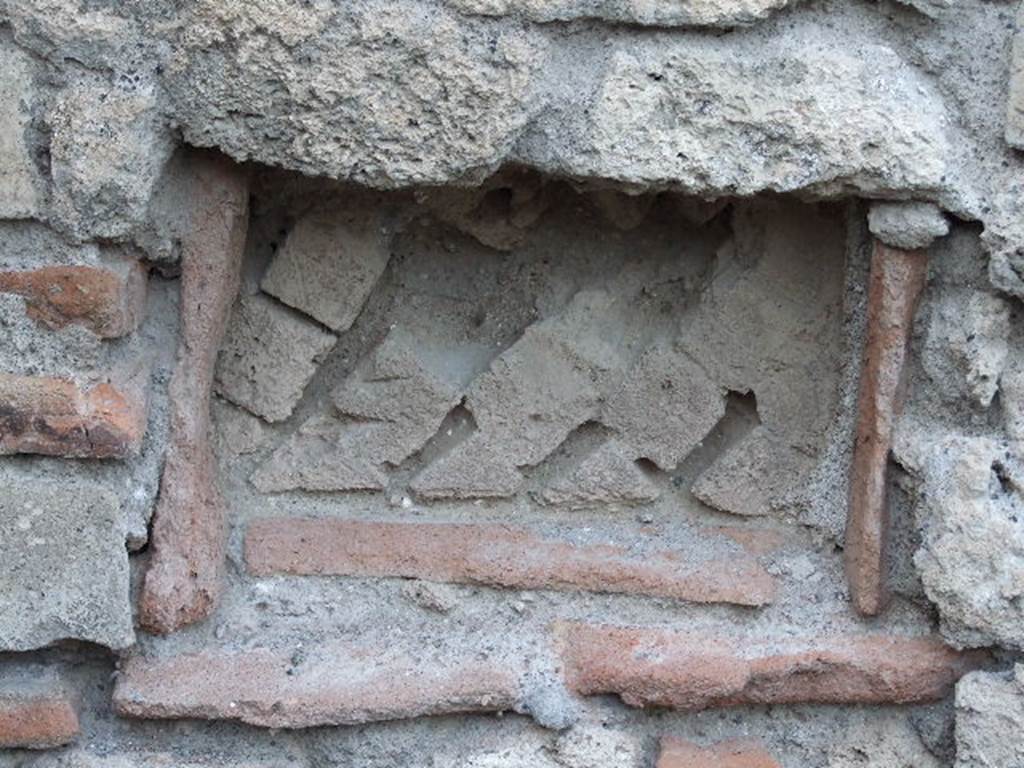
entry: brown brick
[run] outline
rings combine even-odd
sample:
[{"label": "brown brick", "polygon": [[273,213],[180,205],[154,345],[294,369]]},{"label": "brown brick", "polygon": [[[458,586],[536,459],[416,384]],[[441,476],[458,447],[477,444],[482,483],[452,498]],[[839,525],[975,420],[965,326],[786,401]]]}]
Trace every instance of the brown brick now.
[{"label": "brown brick", "polygon": [[774,581],[753,558],[741,555],[696,563],[670,551],[633,557],[624,548],[606,545],[579,545],[543,538],[524,530],[498,524],[404,523],[347,521],[332,519],[258,519],[249,525],[245,546],[247,569],[256,574],[333,575],[420,578],[432,581],[478,584],[521,589],[584,590],[661,596],[704,603],[722,602],[743,605],[760,605],[770,602],[774,594]]},{"label": "brown brick", "polygon": [[780,764],[758,742],[733,740],[720,742],[706,747],[702,747],[692,742],[672,737],[662,737],[659,756],[655,768],[781,768]]},{"label": "brown brick", "polygon": [[917,303],[927,278],[927,254],[922,251],[902,251],[876,242],[872,261],[868,299],[867,338],[863,361],[858,407],[858,421],[850,483],[850,494],[845,541],[845,563],[851,598],[856,609],[864,615],[877,615],[887,603],[885,554],[887,545],[888,513],[886,496],[888,463],[894,425],[900,409],[904,375],[903,371]]},{"label": "brown brick", "polygon": [[429,661],[425,655],[401,652],[392,647],[367,648],[339,645],[327,648],[310,649],[305,660],[297,661],[293,652],[278,653],[264,649],[236,652],[205,652],[153,661],[137,655],[125,663],[113,694],[114,708],[122,716],[152,719],[177,718],[228,719],[266,727],[287,728],[360,723],[450,713],[500,711],[512,708],[519,697],[518,679],[505,662],[480,660],[469,651],[451,662]]},{"label": "brown brick", "polygon": [[140,449],[146,426],[146,401],[139,389],[130,387],[123,389],[108,383],[99,384],[85,391],[68,379],[0,374],[0,454],[29,453],[67,457],[92,458],[120,458],[136,453]]},{"label": "brown brick", "polygon": [[61,328],[69,324],[81,324],[103,338],[121,337],[134,330],[142,319],[146,292],[146,270],[139,262],[131,261],[114,268],[91,266],[51,266],[33,270],[0,272],[0,292],[17,294],[25,298],[27,311],[30,316],[51,328]]},{"label": "brown brick", "polygon": [[962,674],[983,661],[984,655],[958,653],[934,638],[914,638],[876,635],[828,637],[740,643],[726,637],[692,634],[671,629],[622,627],[560,622],[555,629],[568,687],[580,695],[617,694],[630,706],[660,706],[688,710],[747,705],[812,703],[831,704],[876,704],[932,701],[942,697]]},{"label": "brown brick", "polygon": [[0,693],[0,748],[15,748],[44,749],[60,746],[70,742],[79,734],[79,724],[77,716],[69,701],[65,697],[46,695],[24,695]]},{"label": "brown brick", "polygon": [[224,503],[216,484],[214,459],[209,440],[210,397],[215,359],[238,288],[248,220],[248,181],[245,172],[227,160],[199,152],[189,160],[191,208],[182,233],[181,336],[176,367],[169,388],[171,429],[154,521],[152,541],[153,552],[141,594],[139,616],[143,628],[164,634],[208,616],[220,592],[225,546]]}]

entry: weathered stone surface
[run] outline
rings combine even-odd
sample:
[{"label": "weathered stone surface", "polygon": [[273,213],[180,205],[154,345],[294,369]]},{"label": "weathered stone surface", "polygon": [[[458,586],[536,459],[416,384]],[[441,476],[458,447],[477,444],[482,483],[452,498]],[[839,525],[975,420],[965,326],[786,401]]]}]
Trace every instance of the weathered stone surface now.
[{"label": "weathered stone surface", "polygon": [[76,712],[59,679],[44,667],[26,666],[0,669],[0,748],[47,749],[71,743],[79,733],[79,722]]},{"label": "weathered stone surface", "polygon": [[744,516],[762,516],[771,514],[777,500],[782,499],[804,479],[814,463],[805,453],[775,436],[770,429],[759,425],[697,478],[691,490],[698,499],[715,508]]},{"label": "weathered stone surface", "polygon": [[1017,664],[1014,671],[1000,672],[974,672],[963,677],[956,686],[956,734],[957,752],[955,768],[989,768],[1024,765],[1024,665]]},{"label": "weathered stone surface", "polygon": [[538,536],[523,529],[493,524],[403,523],[359,522],[327,519],[265,519],[250,523],[244,544],[247,569],[257,575],[277,574],[400,577],[525,589],[577,590],[654,595],[701,603],[727,602],[742,605],[762,605],[772,601],[775,582],[753,557],[740,555],[717,558],[706,551],[711,540],[696,541],[691,552],[663,551],[634,555],[622,547],[609,545],[578,545]]},{"label": "weathered stone surface", "polygon": [[618,432],[622,440],[666,471],[671,471],[698,445],[725,413],[724,388],[712,380],[698,362],[685,353],[656,345],[646,352],[630,372],[619,391],[613,394],[602,414],[601,421]]},{"label": "weathered stone surface", "polygon": [[461,363],[457,344],[440,345],[421,335],[401,327],[392,327],[385,339],[331,395],[332,402],[343,418],[358,424],[349,438],[351,449],[375,465],[387,464],[396,466],[419,450],[437,431],[445,417],[459,402],[470,374]]},{"label": "weathered stone surface", "polygon": [[72,323],[81,324],[103,338],[117,338],[135,330],[142,318],[144,311],[147,277],[145,268],[137,261],[98,267],[76,266],[58,266],[44,267],[34,270],[0,272],[0,292],[17,294],[25,298],[27,310],[30,316],[51,328],[60,328]]},{"label": "weathered stone surface", "polygon": [[616,439],[610,439],[587,456],[569,473],[558,477],[538,494],[539,500],[546,504],[576,509],[609,505],[628,505],[649,502],[658,498],[660,491],[638,466],[629,449]]},{"label": "weathered stone surface", "polygon": [[886,478],[894,425],[901,408],[901,387],[904,375],[904,365],[918,299],[927,279],[927,256],[924,252],[898,250],[876,242],[872,259],[868,301],[867,338],[862,367],[857,430],[850,484],[850,497],[844,547],[844,555],[849,588],[854,606],[863,615],[876,615],[883,609],[888,598],[885,580],[887,569],[885,558],[888,518]]},{"label": "weathered stone surface", "polygon": [[998,389],[1000,377],[1009,352],[1008,340],[1011,330],[1009,302],[994,294],[968,288],[949,288],[941,291],[931,304],[931,310],[921,359],[925,369],[941,389],[951,397],[970,400],[985,408],[990,405]]},{"label": "weathered stone surface", "polygon": [[370,293],[386,267],[390,256],[387,235],[378,216],[366,211],[317,210],[303,217],[296,223],[262,279],[261,288],[282,302],[307,314],[337,332],[347,331],[359,314]]},{"label": "weathered stone surface", "polygon": [[949,230],[949,224],[941,210],[933,203],[911,202],[874,202],[867,213],[870,232],[883,243],[891,247],[909,250],[927,248],[935,239],[946,235]]},{"label": "weathered stone surface", "polygon": [[474,188],[445,187],[428,189],[417,193],[417,200],[440,220],[452,225],[489,247],[506,251],[521,245],[531,227],[544,211],[550,201],[546,191],[546,180],[538,174],[516,168],[501,170],[487,179],[481,186]]},{"label": "weathered stone surface", "polygon": [[1024,547],[1024,474],[1002,445],[984,438],[922,436],[921,444],[925,449],[920,465],[911,467],[924,478],[923,541],[914,559],[929,599],[938,606],[944,636],[958,646],[976,647],[998,644],[1019,649],[1024,648]]},{"label": "weathered stone surface", "polygon": [[1020,354],[1015,352],[1000,380],[999,390],[1004,416],[1004,430],[1011,441],[1016,444],[1019,455],[1024,455],[1024,360],[1020,359]]},{"label": "weathered stone surface", "polygon": [[656,768],[781,768],[780,764],[771,755],[760,743],[753,741],[723,741],[704,747],[687,740],[671,737],[663,737],[660,742],[661,746]]},{"label": "weathered stone surface", "polygon": [[318,491],[380,491],[386,488],[387,478],[379,468],[365,458],[358,449],[360,430],[348,428],[335,420],[314,417],[302,425],[299,430],[274,452],[251,476],[254,487],[265,493],[295,490]]},{"label": "weathered stone surface", "polygon": [[348,724],[464,712],[490,712],[511,709],[519,699],[518,673],[499,661],[478,660],[472,653],[446,661],[427,662],[418,654],[397,647],[373,648],[339,644],[315,649],[305,659],[297,660],[294,651],[279,653],[264,649],[237,652],[211,651],[156,660],[134,655],[125,663],[114,692],[114,708],[122,716],[147,719],[190,718],[235,720],[264,727],[287,728]]},{"label": "weathered stone surface", "polygon": [[237,292],[248,223],[248,180],[243,170],[201,152],[191,155],[183,170],[194,193],[179,230],[182,251],[181,332],[177,363],[169,388],[171,428],[152,533],[153,552],[140,598],[139,621],[149,631],[167,633],[208,616],[219,596],[224,554],[224,504],[215,480],[215,461],[210,442],[210,399],[217,353]]},{"label": "weathered stone surface", "polygon": [[318,364],[335,343],[336,337],[262,294],[241,297],[233,312],[218,359],[216,371],[216,387],[218,394],[270,422],[288,419]]},{"label": "weathered stone surface", "polygon": [[731,27],[748,25],[766,17],[773,11],[786,6],[791,0],[690,0],[678,3],[663,3],[656,0],[628,0],[624,2],[609,0],[530,0],[524,2],[511,2],[507,0],[447,0],[452,6],[463,12],[495,16],[513,15],[539,22],[566,21],[592,18],[610,22],[657,26],[696,26]]},{"label": "weathered stone surface", "polygon": [[937,757],[923,741],[916,727],[913,714],[906,720],[895,713],[886,717],[867,722],[851,729],[842,729],[842,733],[833,733],[827,753],[826,768],[943,768],[950,765],[951,756]]},{"label": "weathered stone surface", "polygon": [[31,121],[30,108],[34,99],[34,91],[32,86],[33,68],[31,58],[5,39],[0,44],[0,104],[5,105],[0,112],[0,218],[31,218],[39,212],[41,200],[42,182],[34,163],[32,151],[27,136]]},{"label": "weathered stone surface", "polygon": [[442,347],[401,327],[392,327],[382,343],[332,392],[332,401],[340,416],[313,416],[252,475],[255,486],[264,492],[300,489],[317,491],[382,490],[386,485],[386,467],[395,467],[418,451],[435,434],[448,413],[459,403],[468,374],[460,363],[457,345]]},{"label": "weathered stone surface", "polygon": [[1014,148],[1024,150],[1024,8],[1018,7],[1015,26],[1016,31],[1014,35],[1010,66],[1010,75],[1005,134],[1006,142]]},{"label": "weathered stone surface", "polygon": [[[752,397],[756,408],[755,428],[722,455],[698,477],[693,489],[705,502],[732,514],[795,517],[816,500],[809,475],[828,447],[828,431],[835,419],[839,403],[839,358],[841,343],[842,274],[845,255],[842,236],[845,226],[834,209],[800,207],[778,201],[761,200],[735,204],[733,215],[734,236],[721,247],[714,274],[694,314],[681,320],[676,352],[698,363],[705,377],[723,393],[727,391]],[[648,397],[662,400],[653,386]],[[679,401],[672,412],[688,407]]]},{"label": "weathered stone surface", "polygon": [[146,426],[146,398],[139,382],[128,382],[123,385],[102,383],[85,390],[70,380],[48,377],[34,377],[0,374],[0,454],[29,453],[78,458],[122,458],[139,453]]},{"label": "weathered stone surface", "polygon": [[604,290],[579,291],[561,315],[529,326],[520,339],[491,363],[490,369],[472,381],[464,401],[477,423],[477,432],[426,468],[411,483],[412,490],[427,499],[508,496],[516,491],[522,479],[517,468],[538,464],[566,439],[572,430],[597,416],[603,396],[621,377],[629,358],[615,336],[625,333],[625,327],[611,328],[624,312],[623,302]]},{"label": "weathered stone surface", "polygon": [[120,650],[134,643],[129,589],[128,561],[120,506],[116,497],[99,485],[69,477],[60,483],[36,479],[33,483],[0,476],[4,490],[0,497],[0,628],[0,650],[28,650],[66,639],[86,640]]},{"label": "weathered stone surface", "polygon": [[751,705],[809,703],[873,704],[931,701],[941,698],[961,675],[979,663],[984,656],[958,653],[936,639],[876,635],[823,637],[742,643],[725,638],[668,629],[645,629],[566,622],[557,625],[556,632],[568,687],[579,695],[618,694],[627,705],[641,707],[660,706],[686,710]]},{"label": "weathered stone surface", "polygon": [[48,117],[52,133],[50,144],[51,172],[53,181],[52,204],[54,224],[80,239],[127,237],[146,222],[149,203],[164,166],[171,155],[173,142],[158,105],[159,91],[157,85],[142,78],[128,84],[122,82],[113,84],[105,79],[80,77],[62,92]]}]

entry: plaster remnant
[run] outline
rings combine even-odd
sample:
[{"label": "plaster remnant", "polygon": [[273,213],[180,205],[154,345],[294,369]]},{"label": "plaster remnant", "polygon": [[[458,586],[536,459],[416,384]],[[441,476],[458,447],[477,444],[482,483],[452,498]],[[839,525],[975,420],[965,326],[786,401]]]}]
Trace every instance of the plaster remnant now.
[{"label": "plaster remnant", "polygon": [[910,250],[927,248],[937,238],[945,236],[949,230],[949,224],[943,212],[934,203],[918,202],[873,202],[868,213],[869,231],[883,243],[894,248]]},{"label": "plaster remnant", "polygon": [[904,367],[917,303],[927,278],[927,254],[921,251],[904,251],[876,242],[872,258],[868,300],[867,337],[863,360],[858,408],[857,433],[851,470],[850,495],[844,550],[848,586],[855,609],[865,615],[876,615],[884,609],[888,596],[885,580],[887,569],[885,559],[888,530],[887,467],[895,423],[901,408]]}]

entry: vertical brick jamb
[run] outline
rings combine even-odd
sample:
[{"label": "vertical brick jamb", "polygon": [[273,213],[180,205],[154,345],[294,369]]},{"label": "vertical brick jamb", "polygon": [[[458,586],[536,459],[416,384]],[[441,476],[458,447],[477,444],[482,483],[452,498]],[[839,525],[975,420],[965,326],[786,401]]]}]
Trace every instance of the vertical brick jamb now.
[{"label": "vertical brick jamb", "polygon": [[922,250],[900,250],[875,241],[870,273],[867,315],[867,338],[862,367],[858,406],[858,418],[850,484],[850,493],[845,542],[845,565],[851,598],[857,611],[864,615],[876,615],[882,611],[887,601],[885,556],[889,523],[887,500],[887,467],[894,425],[901,406],[905,362],[917,303],[927,278],[927,253]]},{"label": "vertical brick jamb", "polygon": [[225,159],[202,153],[189,159],[189,188],[192,204],[186,231],[181,233],[181,325],[176,367],[170,385],[171,430],[152,533],[152,555],[140,598],[140,623],[145,630],[165,634],[209,616],[221,590],[225,550],[224,502],[217,486],[215,465],[209,441],[211,390],[216,357],[238,288],[248,222],[248,182],[246,172]]}]

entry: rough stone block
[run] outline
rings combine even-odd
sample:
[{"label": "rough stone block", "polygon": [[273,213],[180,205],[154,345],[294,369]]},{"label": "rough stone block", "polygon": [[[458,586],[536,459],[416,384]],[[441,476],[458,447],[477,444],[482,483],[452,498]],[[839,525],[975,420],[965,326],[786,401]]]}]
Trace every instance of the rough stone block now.
[{"label": "rough stone block", "polygon": [[118,650],[134,643],[129,587],[128,561],[120,506],[116,497],[102,486],[68,477],[65,482],[3,480],[4,493],[0,495],[0,626],[0,650],[27,650],[42,647],[62,639],[89,640]]},{"label": "rough stone block", "polygon": [[1000,672],[974,672],[963,677],[956,686],[956,768],[998,768],[1024,765],[1024,664],[1017,664],[1014,671]]},{"label": "rough stone block", "polygon": [[519,339],[492,362],[490,368],[471,383],[464,403],[476,421],[477,432],[422,471],[412,482],[411,489],[425,498],[464,498],[509,496],[516,492],[522,479],[518,468],[538,464],[563,442],[574,429],[598,415],[604,392],[617,383],[628,364],[628,355],[615,336],[624,330],[623,303],[607,292],[598,290],[578,292],[561,315],[530,325]]},{"label": "rough stone block", "polygon": [[102,338],[115,338],[133,332],[143,318],[146,290],[146,271],[140,262],[134,262],[99,267],[81,266],[51,266],[28,271],[0,271],[0,292],[17,294],[25,298],[28,315],[52,328],[61,328],[72,323],[83,325]]},{"label": "rough stone block", "polygon": [[558,476],[540,491],[538,498],[542,503],[576,509],[614,505],[625,505],[640,504],[656,500],[661,495],[658,488],[638,465],[629,448],[617,440],[611,439],[604,443],[584,458],[578,465],[562,476]]},{"label": "rough stone block", "polygon": [[1005,134],[1006,142],[1014,148],[1024,150],[1024,7],[1019,6],[1016,17],[1010,66],[1010,74]]},{"label": "rough stone block", "polygon": [[27,138],[31,117],[29,110],[33,100],[32,65],[30,57],[5,40],[0,46],[0,105],[0,166],[0,218],[31,218],[37,215],[40,205],[39,189],[41,185]]},{"label": "rough stone block", "polygon": [[296,223],[262,279],[261,286],[265,292],[312,317],[338,333],[348,330],[360,313],[373,288],[386,268],[390,255],[388,240],[379,217],[368,213],[325,210],[307,214]]},{"label": "rough stone block", "polygon": [[673,737],[662,737],[660,751],[655,768],[781,768],[781,764],[773,758],[763,745],[755,741],[744,741],[736,740],[720,742],[704,747],[690,741]]},{"label": "rough stone block", "polygon": [[766,17],[773,11],[788,5],[791,0],[752,0],[741,2],[717,2],[713,0],[698,0],[686,3],[667,4],[652,0],[627,0],[623,3],[612,0],[531,0],[512,2],[508,0],[447,0],[461,11],[492,16],[507,15],[520,16],[536,22],[569,21],[579,19],[599,19],[606,22],[656,26],[699,26],[725,27],[746,26]]},{"label": "rough stone block", "polygon": [[913,467],[924,479],[925,526],[921,546],[914,558],[928,598],[938,607],[943,635],[959,646],[976,647],[997,644],[1024,650],[1024,526],[1024,472],[999,443],[985,438],[948,437],[937,439],[934,435],[923,434],[920,443],[928,447],[921,466]]},{"label": "rough stone block", "polygon": [[114,708],[121,716],[137,718],[196,718],[233,720],[271,728],[304,728],[313,726],[351,724],[443,714],[510,710],[519,698],[519,674],[506,663],[478,659],[467,650],[463,656],[456,651],[449,661],[426,661],[419,653],[395,647],[367,647],[339,644],[315,648],[301,661],[293,651],[279,653],[264,649],[232,652],[215,650],[160,659],[133,656],[124,664],[113,695]]},{"label": "rough stone block", "polygon": [[47,670],[33,667],[0,672],[0,749],[48,749],[64,745],[73,741],[79,732],[79,721],[73,705],[55,676],[48,674]]},{"label": "rough stone block", "polygon": [[716,556],[707,552],[714,539],[695,540],[692,552],[664,551],[634,555],[622,547],[602,544],[578,545],[539,536],[522,529],[495,524],[387,523],[336,520],[332,519],[259,519],[250,524],[245,541],[245,561],[250,572],[257,575],[284,574],[419,578],[434,581],[479,584],[506,588],[568,590],[654,595],[701,603],[731,603],[741,605],[764,605],[774,599],[774,579],[749,555]]},{"label": "rough stone block", "polygon": [[877,238],[890,247],[910,250],[927,248],[937,238],[945,236],[949,230],[949,224],[941,210],[934,203],[914,202],[876,202],[871,205],[868,214],[869,231]]},{"label": "rough stone block", "polygon": [[666,471],[672,471],[703,439],[725,414],[724,388],[712,380],[698,363],[684,352],[656,346],[644,354],[627,377],[620,391],[611,397],[602,415],[602,422],[617,430],[623,441]]},{"label": "rough stone block", "polygon": [[102,78],[76,77],[59,95],[48,117],[52,132],[50,144],[53,224],[79,239],[118,238],[128,236],[145,224],[152,195],[173,147],[170,132],[161,119],[156,84],[142,80],[125,89]]},{"label": "rough stone block", "polygon": [[334,345],[336,337],[265,296],[256,294],[244,297],[235,306],[218,359],[216,374],[216,390],[220,395],[270,422],[281,421],[289,417],[321,360]]},{"label": "rough stone block", "polygon": [[144,395],[136,382],[120,387],[106,382],[84,390],[70,380],[46,377],[31,377],[0,374],[0,454],[29,453],[68,457],[91,458],[121,458],[139,453],[146,426],[146,403]]},{"label": "rough stone block", "polygon": [[905,637],[878,635],[821,637],[743,642],[679,630],[629,627],[563,622],[555,628],[568,687],[578,695],[617,694],[630,706],[695,710],[735,706],[808,703],[829,704],[879,704],[933,701],[943,697],[961,675],[981,664],[985,655],[976,653],[960,654],[932,637]]},{"label": "rough stone block", "polygon": [[789,444],[784,437],[776,434],[771,428],[759,425],[715,462],[697,478],[691,490],[694,496],[710,506],[723,511],[745,516],[762,516],[771,514],[774,503],[798,485],[813,467],[813,461],[806,455]]},{"label": "rough stone block", "polygon": [[990,405],[998,389],[1001,374],[1008,357],[1011,307],[1006,300],[991,293],[967,288],[941,291],[931,304],[931,310],[921,357],[922,364],[939,388],[952,399],[967,399],[984,408]]}]

